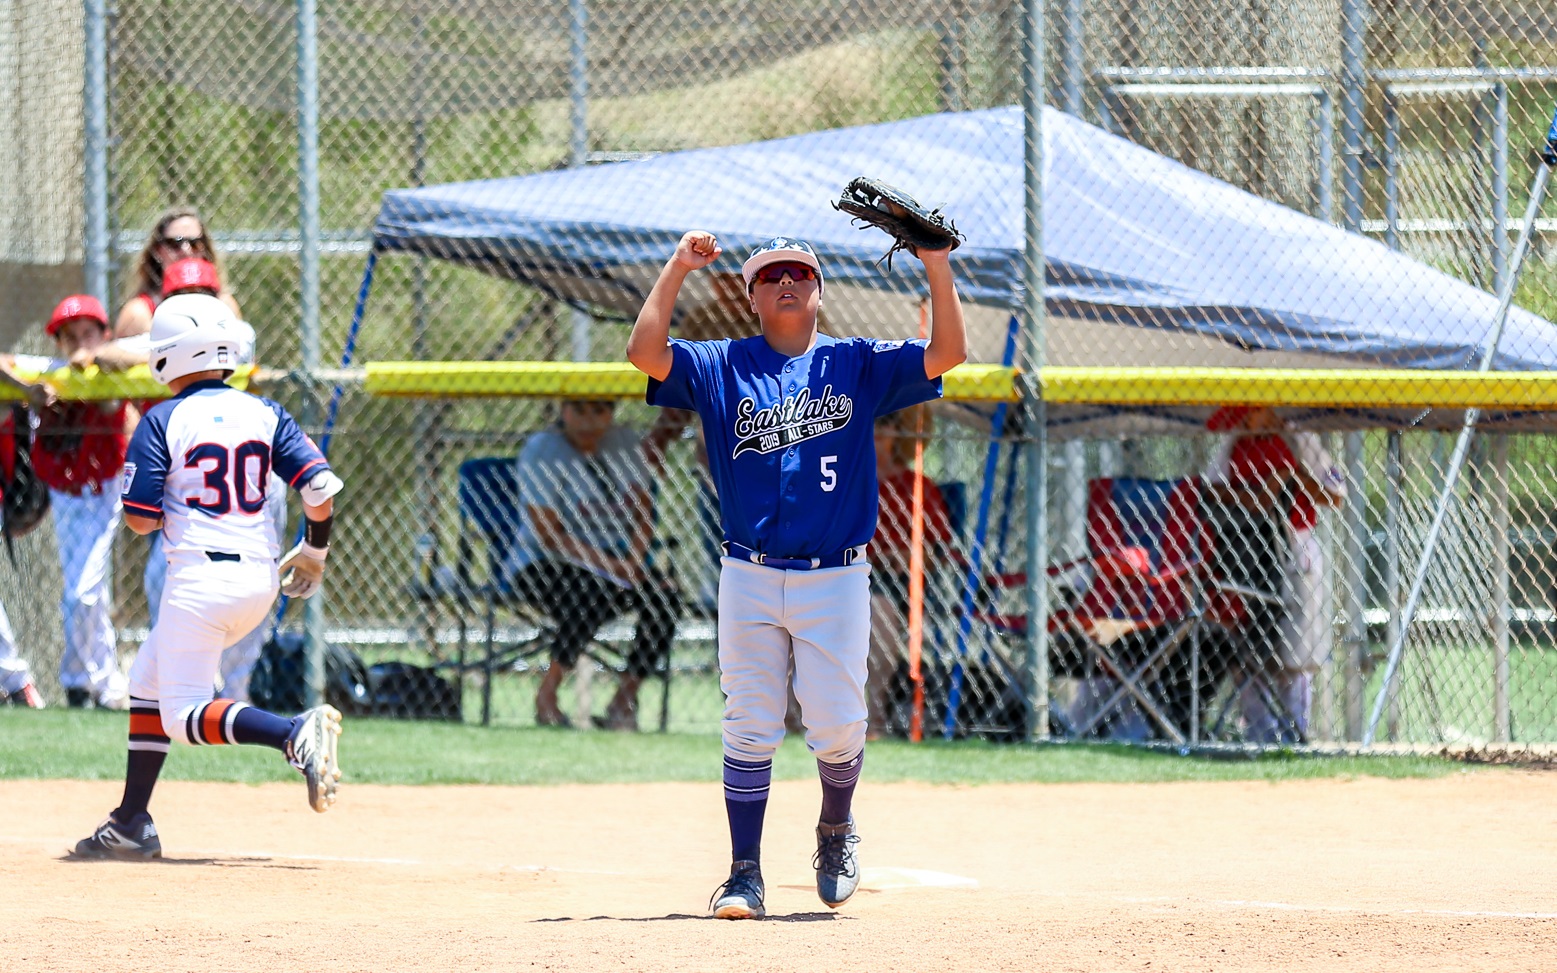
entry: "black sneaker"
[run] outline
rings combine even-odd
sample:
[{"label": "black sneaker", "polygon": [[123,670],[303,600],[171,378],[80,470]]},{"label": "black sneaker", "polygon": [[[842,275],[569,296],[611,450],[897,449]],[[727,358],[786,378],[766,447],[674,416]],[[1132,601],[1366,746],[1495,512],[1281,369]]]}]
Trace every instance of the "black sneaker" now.
[{"label": "black sneaker", "polygon": [[111,815],[97,828],[93,835],[78,842],[73,851],[74,857],[92,859],[114,859],[136,861],[145,861],[162,858],[162,852],[159,837],[149,813],[141,812],[122,825]]},{"label": "black sneaker", "polygon": [[66,688],[67,707],[75,709],[81,709],[88,708],[91,703],[92,697],[89,690],[81,688]]},{"label": "black sneaker", "polygon": [[818,849],[813,859],[819,897],[829,907],[836,908],[842,905],[854,894],[859,882],[859,864],[856,848],[859,840],[852,814],[845,823],[836,825],[822,823],[817,826]]},{"label": "black sneaker", "polygon": [[715,892],[710,907],[713,916],[722,919],[743,919],[762,918],[765,914],[763,901],[765,890],[759,864],[753,861],[737,861],[732,864],[730,876]]}]

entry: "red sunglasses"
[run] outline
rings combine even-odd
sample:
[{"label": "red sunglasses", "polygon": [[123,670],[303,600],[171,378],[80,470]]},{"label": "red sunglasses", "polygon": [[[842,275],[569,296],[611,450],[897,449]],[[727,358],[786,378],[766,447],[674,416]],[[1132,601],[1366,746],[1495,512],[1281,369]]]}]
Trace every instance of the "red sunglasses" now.
[{"label": "red sunglasses", "polygon": [[807,265],[796,262],[779,262],[767,265],[756,271],[753,276],[753,282],[779,283],[786,274],[794,281],[809,281],[816,280],[818,275],[815,270]]}]

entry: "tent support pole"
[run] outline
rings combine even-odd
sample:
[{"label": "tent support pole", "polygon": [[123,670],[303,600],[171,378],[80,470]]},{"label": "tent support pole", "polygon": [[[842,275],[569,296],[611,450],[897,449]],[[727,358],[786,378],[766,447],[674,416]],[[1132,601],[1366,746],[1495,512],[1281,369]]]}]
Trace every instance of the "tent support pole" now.
[{"label": "tent support pole", "polygon": [[[1466,409],[1463,425],[1450,460],[1432,523],[1429,529],[1400,621],[1400,629],[1387,659],[1385,672],[1363,740],[1363,746],[1371,745],[1386,702],[1390,697],[1413,615],[1419,601],[1431,561],[1480,413],[1479,408]],[[1552,169],[1557,166],[1557,115],[1548,134],[1544,164],[1538,166],[1524,219],[1507,274],[1500,291],[1498,308],[1477,372],[1485,373],[1491,370],[1514,295]]]}]

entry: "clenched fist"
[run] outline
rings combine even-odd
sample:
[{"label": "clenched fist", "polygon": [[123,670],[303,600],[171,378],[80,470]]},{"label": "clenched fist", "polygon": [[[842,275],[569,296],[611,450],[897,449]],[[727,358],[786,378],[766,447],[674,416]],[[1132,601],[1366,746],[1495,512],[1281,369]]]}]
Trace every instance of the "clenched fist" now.
[{"label": "clenched fist", "polygon": [[716,237],[710,232],[698,230],[686,232],[679,242],[674,257],[675,262],[689,270],[696,270],[704,268],[716,260],[722,251]]}]

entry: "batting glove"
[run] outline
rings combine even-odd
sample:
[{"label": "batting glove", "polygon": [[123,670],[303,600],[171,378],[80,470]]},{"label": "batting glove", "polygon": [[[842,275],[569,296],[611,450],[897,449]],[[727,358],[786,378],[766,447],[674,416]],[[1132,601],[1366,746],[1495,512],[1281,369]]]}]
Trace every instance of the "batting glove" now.
[{"label": "batting glove", "polygon": [[281,580],[281,593],[289,597],[308,599],[321,588],[328,548],[316,548],[305,542],[297,545],[282,559],[279,569]]}]

